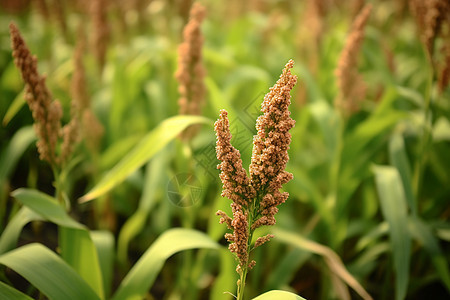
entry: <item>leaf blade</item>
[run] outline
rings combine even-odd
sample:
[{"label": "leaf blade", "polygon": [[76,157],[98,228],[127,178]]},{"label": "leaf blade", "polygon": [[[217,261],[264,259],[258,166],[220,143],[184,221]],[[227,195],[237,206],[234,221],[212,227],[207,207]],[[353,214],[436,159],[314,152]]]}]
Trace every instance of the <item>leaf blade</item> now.
[{"label": "leaf blade", "polygon": [[201,232],[195,230],[182,228],[175,228],[167,231],[158,238],[148,249],[125,277],[112,300],[122,300],[138,298],[142,298],[153,283],[167,258],[180,251],[196,248],[204,248],[215,249],[219,248],[218,244],[211,240],[208,236]]},{"label": "leaf blade", "polygon": [[407,293],[409,274],[409,261],[411,253],[411,240],[407,226],[408,222],[407,217],[407,206],[401,178],[398,172],[394,167],[388,166],[374,166],[375,179],[380,201],[382,213],[389,225],[389,232],[392,252],[393,252],[394,267],[396,275],[396,299],[404,299]]},{"label": "leaf blade", "polygon": [[181,132],[190,125],[201,123],[210,123],[212,120],[198,116],[190,116],[178,115],[165,120],[156,128],[145,136],[139,144],[133,148],[129,154],[127,155],[108,172],[93,189],[90,190],[87,194],[80,198],[80,202],[86,202],[94,199],[106,193],[124,180],[133,172],[140,167],[162,149]]},{"label": "leaf blade", "polygon": [[34,243],[18,248],[0,256],[0,263],[7,266],[15,271],[28,280],[34,286],[51,299],[64,299],[68,300],[89,299],[100,299],[94,291],[90,287],[72,268],[53,252],[47,248],[39,244]]}]

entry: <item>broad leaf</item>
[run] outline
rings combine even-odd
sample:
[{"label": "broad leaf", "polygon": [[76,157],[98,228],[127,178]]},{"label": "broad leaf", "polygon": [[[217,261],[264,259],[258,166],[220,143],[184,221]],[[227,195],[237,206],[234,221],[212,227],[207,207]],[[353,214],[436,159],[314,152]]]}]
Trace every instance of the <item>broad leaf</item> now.
[{"label": "broad leaf", "polygon": [[374,166],[375,179],[381,206],[382,213],[389,225],[389,229],[391,248],[393,255],[394,267],[396,278],[396,290],[395,292],[397,300],[404,299],[407,292],[409,276],[409,267],[411,252],[411,241],[408,229],[407,206],[401,178],[398,172],[394,167],[386,166]]},{"label": "broad leaf", "polygon": [[210,123],[210,120],[203,117],[178,115],[165,120],[156,128],[145,136],[139,144],[133,148],[129,154],[124,157],[121,161],[110,170],[92,190],[81,198],[79,202],[84,202],[92,200],[106,193],[126,179],[129,175],[142,166],[157,153],[161,150],[172,140],[186,128],[190,125],[201,123]]},{"label": "broad leaf", "polygon": [[216,249],[220,246],[203,233],[195,230],[179,228],[168,230],[155,241],[138,261],[126,276],[122,282],[113,298],[115,300],[142,299],[152,285],[163,266],[167,258],[180,251],[196,248],[205,248]]},{"label": "broad leaf", "polygon": [[99,296],[103,299],[103,287],[97,252],[88,231],[85,226],[77,222],[70,217],[56,199],[36,190],[22,188],[17,190],[11,194],[24,205],[43,218],[60,226],[59,230],[61,253],[62,258],[79,273],[84,280],[96,291]]},{"label": "broad leaf", "polygon": [[5,265],[21,275],[50,299],[61,300],[59,299],[72,300],[87,299],[91,300],[100,299],[87,283],[66,263],[62,259],[49,249],[39,244],[34,243],[16,249],[0,256],[0,264]]}]

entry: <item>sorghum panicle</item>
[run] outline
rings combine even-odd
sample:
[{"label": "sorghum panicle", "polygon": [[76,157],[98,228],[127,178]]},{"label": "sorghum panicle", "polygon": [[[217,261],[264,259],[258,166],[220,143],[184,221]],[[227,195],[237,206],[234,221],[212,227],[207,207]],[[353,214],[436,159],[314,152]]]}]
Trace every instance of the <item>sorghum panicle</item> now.
[{"label": "sorghum panicle", "polygon": [[98,62],[99,68],[101,72],[105,64],[106,58],[106,54],[109,41],[110,37],[110,27],[107,19],[108,5],[109,1],[105,0],[93,0],[91,3],[91,11],[93,27],[93,44],[94,54]]},{"label": "sorghum panicle", "polygon": [[56,153],[57,144],[60,133],[61,127],[62,107],[58,101],[52,101],[52,96],[45,83],[45,77],[39,74],[37,68],[37,58],[31,54],[17,27],[12,23],[9,25],[13,52],[14,62],[17,67],[20,71],[23,79],[26,84],[25,94],[25,98],[32,113],[34,121],[34,127],[38,138],[37,147],[40,155],[40,159],[48,162],[52,165],[57,165],[58,161]]},{"label": "sorghum panicle", "polygon": [[291,141],[290,129],[295,125],[295,121],[291,118],[288,108],[290,104],[290,93],[298,78],[290,73],[294,63],[291,59],[286,65],[279,79],[264,99],[261,110],[263,114],[257,119],[256,127],[258,131],[253,140],[253,153],[250,168],[250,177],[243,167],[239,151],[231,145],[231,136],[228,118],[226,110],[221,110],[219,118],[215,124],[217,139],[216,153],[217,157],[221,162],[218,167],[221,171],[220,175],[223,185],[222,196],[226,197],[233,201],[231,204],[233,215],[232,219],[222,211],[215,213],[220,216],[220,223],[226,223],[228,228],[234,232],[224,235],[230,243],[229,248],[231,252],[235,253],[238,261],[237,272],[242,276],[238,283],[238,292],[242,293],[247,271],[257,263],[253,260],[249,262],[249,253],[274,237],[270,234],[257,238],[255,244],[251,248],[251,238],[255,229],[261,226],[275,224],[274,216],[278,210],[277,206],[287,199],[289,193],[280,193],[282,186],[294,177],[284,170],[289,157],[287,152]]},{"label": "sorghum panicle", "polygon": [[[202,49],[204,40],[200,27],[206,14],[205,8],[200,4],[195,2],[190,11],[190,18],[183,31],[183,42],[178,49],[178,68],[176,71],[175,76],[179,83],[179,89],[180,97],[178,101],[180,114],[199,115],[204,101],[205,89],[203,80],[206,72],[202,60]],[[181,136],[185,139],[189,139],[194,135],[199,128],[194,126],[185,131]]]},{"label": "sorghum panicle", "polygon": [[359,73],[358,74],[357,63],[358,56],[364,37],[364,29],[370,15],[372,8],[372,4],[367,4],[358,14],[352,25],[351,30],[339,59],[335,74],[337,78],[337,83],[339,90],[338,98],[335,101],[335,105],[345,116],[353,113],[359,109],[359,104],[365,96],[366,90],[366,86]]}]

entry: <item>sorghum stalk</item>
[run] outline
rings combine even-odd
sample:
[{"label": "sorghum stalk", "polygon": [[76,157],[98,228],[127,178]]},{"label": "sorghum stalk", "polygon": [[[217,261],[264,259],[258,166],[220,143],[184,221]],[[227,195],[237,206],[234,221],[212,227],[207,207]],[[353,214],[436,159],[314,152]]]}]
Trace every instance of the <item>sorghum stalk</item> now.
[{"label": "sorghum stalk", "polygon": [[225,238],[230,242],[229,250],[236,255],[238,263],[236,270],[240,277],[237,283],[237,300],[243,299],[246,276],[257,262],[249,259],[251,251],[273,238],[271,234],[259,238],[252,245],[252,239],[255,229],[265,225],[274,225],[276,221],[274,216],[278,211],[277,205],[285,202],[288,197],[288,193],[279,191],[283,185],[293,178],[292,174],[284,171],[289,158],[287,153],[291,139],[289,131],[295,124],[288,109],[290,102],[290,93],[298,78],[290,73],[294,63],[291,59],[286,65],[280,78],[265,97],[261,109],[263,113],[257,120],[256,127],[258,131],[253,140],[253,152],[248,175],[242,164],[239,151],[231,145],[231,136],[228,117],[226,110],[221,110],[219,119],[215,122],[215,129],[217,137],[217,144],[216,148],[217,158],[222,162],[218,167],[221,171],[220,176],[223,186],[222,196],[226,197],[233,201],[231,205],[233,215],[232,219],[222,211],[217,211],[217,215],[221,216],[220,223],[224,223],[234,232],[225,234]]}]

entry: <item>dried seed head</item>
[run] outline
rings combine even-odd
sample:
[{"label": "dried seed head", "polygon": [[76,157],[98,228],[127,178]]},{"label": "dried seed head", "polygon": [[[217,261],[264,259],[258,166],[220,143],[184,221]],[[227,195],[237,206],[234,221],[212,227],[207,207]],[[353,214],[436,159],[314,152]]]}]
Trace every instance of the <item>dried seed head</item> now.
[{"label": "dried seed head", "polygon": [[254,198],[255,194],[254,190],[250,185],[250,181],[245,170],[242,165],[242,161],[240,157],[240,152],[231,145],[231,136],[227,114],[226,110],[221,110],[219,119],[215,123],[215,129],[217,137],[216,151],[217,157],[221,162],[218,167],[221,170],[220,177],[223,184],[223,189],[222,196],[227,197],[234,202],[244,207],[247,207],[250,200]]},{"label": "dried seed head", "polygon": [[[178,67],[175,76],[179,83],[179,89],[180,97],[178,101],[180,114],[199,115],[204,101],[205,89],[204,82],[205,70],[203,66],[202,56],[203,38],[200,26],[206,14],[205,8],[200,4],[196,2],[191,8],[189,21],[186,25],[183,32],[183,42],[178,49]],[[190,139],[198,131],[198,127],[194,126],[183,132],[182,139]]]},{"label": "dried seed head", "polygon": [[[295,121],[291,118],[288,108],[290,104],[290,93],[298,78],[289,71],[293,66],[294,62],[290,59],[276,84],[271,88],[269,93],[265,95],[261,110],[263,113],[257,120],[256,128],[258,132],[254,137],[253,142],[253,152],[250,167],[251,185],[256,190],[262,190],[266,187],[272,187],[277,188],[273,184],[284,171],[289,158],[288,151],[291,140],[291,136],[288,131],[295,125]],[[275,191],[270,188],[270,192]],[[283,178],[288,179],[284,175]]]},{"label": "dried seed head", "polygon": [[102,71],[106,61],[106,54],[109,41],[110,37],[110,29],[109,24],[107,18],[108,4],[108,0],[93,0],[91,3],[91,9],[93,28],[93,49],[94,54],[98,61],[100,72]]},{"label": "dried seed head", "polygon": [[357,65],[358,56],[364,37],[364,28],[370,15],[372,8],[372,4],[367,4],[360,12],[353,23],[351,30],[339,59],[337,68],[335,71],[339,92],[337,99],[335,101],[335,105],[345,116],[353,113],[359,109],[359,104],[365,96],[366,90],[366,86],[358,72]]},{"label": "dried seed head", "polygon": [[434,42],[436,38],[441,32],[444,24],[449,24],[450,12],[450,4],[448,0],[410,0],[410,9],[416,20],[420,35],[430,58],[433,56],[434,48]]},{"label": "dried seed head", "polygon": [[59,164],[56,153],[57,144],[61,128],[62,107],[58,101],[52,101],[52,96],[45,83],[45,77],[39,74],[37,68],[37,61],[36,57],[32,56],[17,27],[12,22],[9,26],[10,30],[14,61],[16,66],[20,71],[23,79],[26,84],[25,97],[35,122],[34,125],[38,138],[37,147],[40,155],[40,159],[48,162],[54,166]]}]

